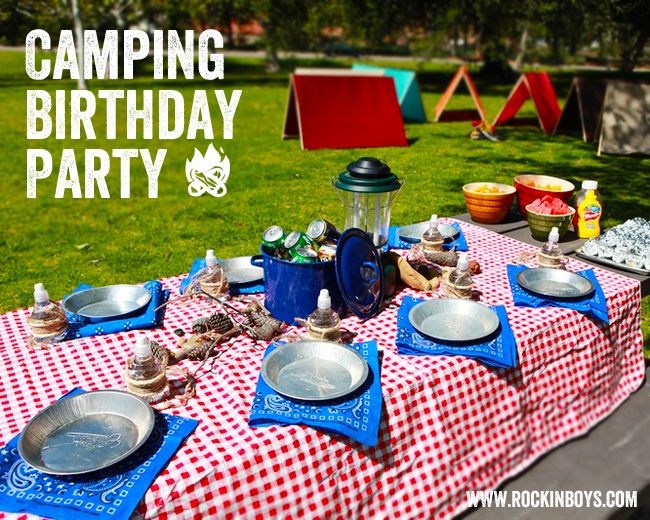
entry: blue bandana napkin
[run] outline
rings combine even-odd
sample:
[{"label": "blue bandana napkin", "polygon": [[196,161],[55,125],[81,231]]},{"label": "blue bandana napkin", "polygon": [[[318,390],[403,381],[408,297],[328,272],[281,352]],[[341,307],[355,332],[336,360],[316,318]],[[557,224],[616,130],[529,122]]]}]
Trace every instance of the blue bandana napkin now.
[{"label": "blue bandana napkin", "polygon": [[[95,323],[89,323],[84,321],[77,315],[70,313],[66,313],[69,321],[68,329],[64,340],[80,338],[155,327],[161,324],[163,320],[165,312],[165,306],[155,311],[155,309],[167,301],[170,291],[162,288],[162,284],[157,280],[147,282],[144,286],[151,294],[151,299],[145,310],[137,315],[125,318]],[[82,284],[73,290],[73,293],[93,287],[89,285]]]},{"label": "blue bandana napkin", "polygon": [[[231,286],[229,288],[229,292],[234,295],[243,294],[254,294],[264,292],[264,284],[262,283]],[[203,258],[199,258],[194,260],[188,276],[182,280],[179,289],[179,293],[183,294],[189,285],[193,276],[206,266],[205,259]]]},{"label": "blue bandana napkin", "polygon": [[[454,249],[457,251],[468,251],[468,245],[463,232],[460,226],[457,222],[452,222],[451,226],[458,230],[459,234],[453,239],[446,239],[443,245],[443,250],[448,251]],[[415,244],[413,243],[405,241],[400,238],[398,231],[401,226],[389,226],[388,243],[389,249],[410,249]]]},{"label": "blue bandana napkin", "polygon": [[[19,435],[10,440],[5,446],[0,448],[0,511],[15,513],[28,513],[49,518],[65,520],[128,520],[156,477],[173,457],[183,442],[196,428],[198,421],[177,416],[155,412],[155,425],[152,434],[142,447],[127,459],[96,473],[74,476],[56,476],[44,474],[25,463],[19,455],[17,447]],[[75,389],[61,398],[83,393],[80,389]]]},{"label": "blue bandana napkin", "polygon": [[[378,434],[382,405],[382,397],[377,346],[376,340],[352,345],[367,361],[370,369],[368,379],[358,392],[352,396],[333,402],[314,403],[286,398],[269,387],[260,374],[248,423],[252,427],[265,427],[280,424],[302,424],[326,431],[341,434],[368,446],[377,446]],[[270,354],[276,347],[270,345],[266,351],[264,357]]]},{"label": "blue bandana napkin", "polygon": [[500,368],[517,367],[517,350],[514,335],[510,327],[506,311],[504,306],[492,306],[491,308],[497,313],[500,323],[499,329],[490,337],[473,344],[464,343],[459,344],[435,341],[417,332],[408,319],[409,312],[415,305],[425,300],[405,296],[398,311],[396,344],[399,355],[457,355],[476,359],[486,364]]},{"label": "blue bandana napkin", "polygon": [[553,306],[572,309],[605,322],[609,323],[606,298],[600,285],[592,269],[588,269],[575,273],[590,279],[594,285],[595,290],[592,295],[580,299],[566,300],[557,300],[547,299],[533,294],[527,291],[520,286],[516,278],[519,272],[529,268],[528,267],[509,264],[507,267],[507,273],[515,305],[536,308]]}]

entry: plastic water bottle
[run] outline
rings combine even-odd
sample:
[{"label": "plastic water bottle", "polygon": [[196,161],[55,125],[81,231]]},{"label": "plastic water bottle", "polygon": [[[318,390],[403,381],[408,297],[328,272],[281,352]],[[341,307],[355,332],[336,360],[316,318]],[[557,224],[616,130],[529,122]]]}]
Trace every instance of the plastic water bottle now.
[{"label": "plastic water bottle", "polygon": [[229,287],[222,266],[219,264],[213,250],[211,249],[206,251],[205,262],[205,267],[200,270],[193,276],[188,289],[193,290],[197,288],[204,293],[215,298],[219,298],[227,294]]},{"label": "plastic water bottle", "polygon": [[442,251],[443,247],[444,239],[438,228],[438,217],[436,214],[432,214],[429,223],[429,227],[422,236],[422,245],[424,254],[433,252]]},{"label": "plastic water bottle", "polygon": [[469,267],[469,263],[467,253],[459,253],[459,256],[456,268],[451,271],[446,282],[445,289],[448,296],[467,299],[471,298],[472,292],[473,281]]},{"label": "plastic water bottle", "polygon": [[331,298],[327,289],[322,289],[317,300],[317,308],[307,317],[307,326],[309,330],[308,336],[313,339],[337,341],[340,336],[340,317],[336,311],[331,308]]},{"label": "plastic water bottle", "polygon": [[29,338],[29,344],[35,348],[46,348],[50,345],[59,341],[65,336],[68,322],[65,314],[58,304],[50,301],[48,292],[42,283],[36,283],[34,286],[34,301],[35,303],[28,320],[32,332]]},{"label": "plastic water bottle", "polygon": [[540,267],[559,268],[563,268],[564,264],[563,260],[564,255],[558,244],[559,240],[559,231],[557,227],[553,227],[549,233],[548,240],[540,249],[538,256],[538,260]]},{"label": "plastic water bottle", "polygon": [[557,227],[552,227],[551,231],[549,232],[548,241],[542,246],[541,250],[543,254],[553,258],[558,257],[562,257],[563,253],[561,249],[558,244],[559,240],[559,231]]},{"label": "plastic water bottle", "polygon": [[127,361],[127,369],[129,377],[135,381],[141,381],[154,378],[163,372],[162,364],[153,354],[150,341],[144,336],[140,336],[136,342],[134,348],[134,356]]},{"label": "plastic water bottle", "polygon": [[134,356],[127,360],[126,375],[126,387],[127,391],[136,395],[151,403],[159,401],[164,397],[167,388],[166,369],[165,365],[152,353],[151,342],[144,336],[140,336],[136,342],[134,348]]},{"label": "plastic water bottle", "polygon": [[217,265],[217,260],[213,250],[209,248],[206,252],[205,262],[206,264],[206,272],[210,274],[215,271],[215,269]]}]

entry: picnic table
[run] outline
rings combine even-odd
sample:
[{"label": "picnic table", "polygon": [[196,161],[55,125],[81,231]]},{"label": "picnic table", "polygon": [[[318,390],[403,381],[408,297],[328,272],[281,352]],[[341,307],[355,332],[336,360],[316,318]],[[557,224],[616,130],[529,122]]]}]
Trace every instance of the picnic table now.
[{"label": "picnic table", "polygon": [[[580,436],[610,414],[643,382],[644,372],[640,318],[641,295],[638,280],[598,267],[593,267],[608,302],[609,326],[570,309],[514,307],[505,268],[521,251],[535,251],[536,247],[473,224],[461,222],[472,258],[480,262],[483,272],[474,278],[485,304],[504,304],[517,342],[518,368],[496,369],[462,356],[399,356],[395,346],[397,306],[406,295],[423,296],[407,288],[379,316],[362,323],[356,316],[344,318],[343,327],[357,334],[355,341],[377,340],[381,351],[382,415],[377,448],[365,447],[347,438],[302,426],[280,426],[252,429],[247,424],[265,346],[240,336],[198,381],[196,396],[183,408],[170,412],[199,420],[198,428],[154,482],[137,509],[146,518],[369,517],[448,518],[467,509],[466,490],[489,490],[525,469],[544,454],[568,440]],[[21,309],[0,316],[0,401],[3,413],[0,419],[1,444],[19,433],[32,416],[72,388],[97,389],[120,387],[125,363],[140,330],[57,343],[50,351],[30,351],[26,346],[28,309]],[[188,329],[192,320],[207,313],[205,303],[195,302],[185,305],[169,305],[163,327],[147,331],[148,336],[166,346],[175,346],[174,328]],[[182,276],[161,280],[166,287],[177,292]],[[569,258],[568,268],[575,271],[587,267],[577,258]],[[183,361],[185,368],[196,367],[197,362]]]}]

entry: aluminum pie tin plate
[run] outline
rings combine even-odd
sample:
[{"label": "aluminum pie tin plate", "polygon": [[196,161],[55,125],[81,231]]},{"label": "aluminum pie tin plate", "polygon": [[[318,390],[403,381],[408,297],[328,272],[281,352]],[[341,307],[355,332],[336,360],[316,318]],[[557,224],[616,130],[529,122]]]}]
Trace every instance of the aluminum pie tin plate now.
[{"label": "aluminum pie tin plate", "polygon": [[349,395],[361,387],[368,377],[369,369],[367,362],[359,353],[349,347],[337,343],[324,341],[301,341],[279,346],[263,360],[261,374],[265,382],[276,392],[290,398],[309,401],[321,401],[337,399]]},{"label": "aluminum pie tin plate", "polygon": [[497,330],[500,324],[497,314],[489,307],[481,303],[462,299],[434,299],[417,304],[409,312],[409,321],[416,330],[423,335],[438,340],[452,342],[475,342],[491,335]]},{"label": "aluminum pie tin plate", "polygon": [[517,281],[521,287],[535,294],[546,297],[557,299],[571,299],[584,297],[592,293],[595,289],[594,285],[589,279],[574,273],[560,269],[542,268],[535,268],[522,271],[517,275]]},{"label": "aluminum pie tin plate", "polygon": [[222,267],[227,280],[230,285],[242,285],[262,281],[264,276],[263,268],[251,265],[252,256],[241,256],[222,260],[218,262]]},{"label": "aluminum pie tin plate", "polygon": [[110,286],[91,288],[74,293],[66,297],[63,301],[62,306],[65,311],[79,316],[87,321],[96,322],[116,319],[133,314],[147,306],[151,299],[151,294],[146,288],[136,285],[112,285]]},{"label": "aluminum pie tin plate", "polygon": [[615,262],[613,260],[596,256],[586,254],[581,251],[581,249],[576,249],[577,256],[578,256],[591,261],[597,263],[605,265],[630,272],[643,275],[650,275],[650,270],[646,269],[637,268],[631,267],[621,263]]},{"label": "aluminum pie tin plate", "polygon": [[27,464],[44,473],[59,475],[72,475],[88,473],[106,468],[130,456],[149,438],[154,426],[154,412],[151,406],[139,397],[118,390],[98,390],[64,398],[49,406],[34,416],[21,433],[18,445],[19,454]]},{"label": "aluminum pie tin plate", "polygon": [[[408,242],[420,242],[424,233],[426,232],[429,227],[429,221],[427,221],[400,227],[398,230],[398,236],[402,239]],[[449,239],[458,235],[459,231],[454,226],[447,224],[439,223],[438,228],[444,239]]]}]

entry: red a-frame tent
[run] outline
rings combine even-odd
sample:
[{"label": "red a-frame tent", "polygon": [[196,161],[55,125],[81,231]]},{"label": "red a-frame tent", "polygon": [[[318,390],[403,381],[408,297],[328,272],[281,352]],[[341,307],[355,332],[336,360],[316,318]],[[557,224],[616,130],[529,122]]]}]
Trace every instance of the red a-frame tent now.
[{"label": "red a-frame tent", "polygon": [[[513,124],[517,125],[526,124],[539,124],[546,134],[552,133],[560,116],[561,112],[549,75],[545,72],[528,72],[521,75],[510,94],[504,106],[494,121],[493,126]],[[531,97],[537,113],[537,120],[528,118],[514,118],[522,106]]]},{"label": "red a-frame tent", "polygon": [[[485,110],[481,102],[475,85],[464,63],[459,68],[446,89],[438,103],[435,110],[435,122],[463,121],[474,120],[478,119],[485,120]],[[445,107],[460,84],[461,80],[464,80],[466,86],[476,107],[472,109],[459,109],[445,110]]]},{"label": "red a-frame tent", "polygon": [[393,78],[376,71],[327,71],[302,69],[291,75],[289,97],[283,133],[283,138],[300,137],[302,149],[355,148],[395,146],[408,146],[407,138]]}]

